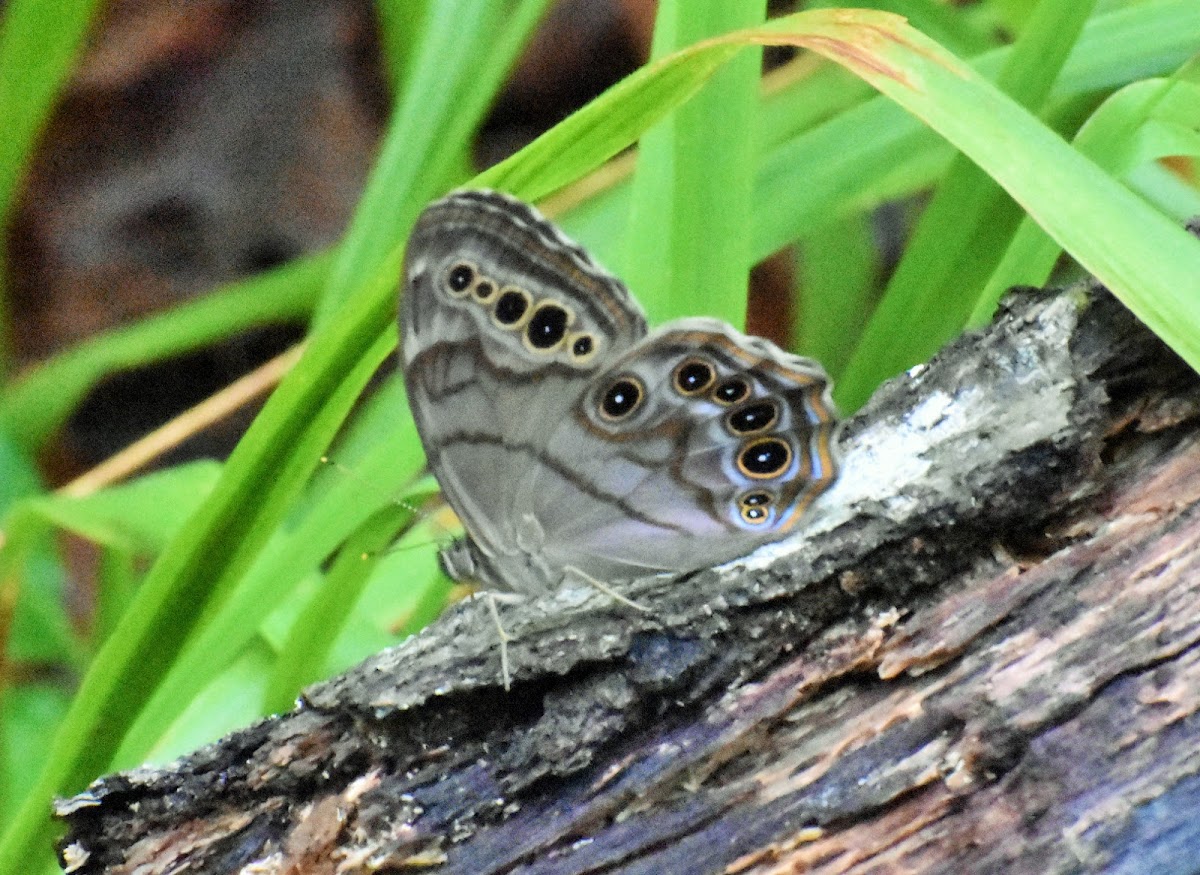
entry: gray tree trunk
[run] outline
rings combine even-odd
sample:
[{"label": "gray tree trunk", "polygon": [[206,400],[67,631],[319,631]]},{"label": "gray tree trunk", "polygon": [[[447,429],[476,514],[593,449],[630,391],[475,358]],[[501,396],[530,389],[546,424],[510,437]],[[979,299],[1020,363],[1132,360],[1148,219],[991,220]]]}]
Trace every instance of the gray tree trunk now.
[{"label": "gray tree trunk", "polygon": [[842,474],[802,536],[742,562],[628,593],[652,612],[638,614],[593,591],[502,607],[515,685],[502,690],[495,628],[483,600],[464,602],[416,638],[308,691],[300,708],[245,729],[168,766],[108,776],[57,808],[70,830],[61,851],[66,868],[85,873],[355,873],[438,865],[438,873],[1067,873],[1200,873],[1200,382],[1103,290],[1084,285],[1058,294],[1022,291],[987,331],[962,337],[929,364],[891,381],[845,429]]}]

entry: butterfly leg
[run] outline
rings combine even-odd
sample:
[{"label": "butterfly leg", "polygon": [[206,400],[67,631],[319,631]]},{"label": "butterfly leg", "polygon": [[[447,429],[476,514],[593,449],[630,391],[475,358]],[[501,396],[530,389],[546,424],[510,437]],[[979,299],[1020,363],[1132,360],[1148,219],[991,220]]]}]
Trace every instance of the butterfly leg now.
[{"label": "butterfly leg", "polygon": [[623,595],[608,585],[574,566],[564,566],[564,577],[574,576],[616,601],[642,613],[650,613],[650,608]]},{"label": "butterfly leg", "polygon": [[502,600],[510,603],[522,600],[522,597],[516,594],[498,593],[491,590],[485,590],[483,594],[487,601],[489,611],[493,620],[499,637],[502,681],[505,691],[511,690],[511,677],[508,650],[508,642],[512,639],[504,628],[499,615],[498,604]]}]

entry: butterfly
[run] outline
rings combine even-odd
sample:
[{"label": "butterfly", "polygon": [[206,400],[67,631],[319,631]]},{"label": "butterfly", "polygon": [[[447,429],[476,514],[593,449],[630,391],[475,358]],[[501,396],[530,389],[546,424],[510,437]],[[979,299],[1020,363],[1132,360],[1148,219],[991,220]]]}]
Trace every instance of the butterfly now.
[{"label": "butterfly", "polygon": [[809,505],[836,477],[836,416],[822,366],[710,318],[683,318],[648,331],[645,315],[626,287],[532,207],[497,191],[461,190],[426,207],[408,241],[403,271],[400,319],[401,357],[408,399],[430,468],[465,529],[465,537],[442,552],[443,565],[453,578],[526,595],[554,592],[574,577],[606,584],[679,574],[729,561],[795,531]]}]

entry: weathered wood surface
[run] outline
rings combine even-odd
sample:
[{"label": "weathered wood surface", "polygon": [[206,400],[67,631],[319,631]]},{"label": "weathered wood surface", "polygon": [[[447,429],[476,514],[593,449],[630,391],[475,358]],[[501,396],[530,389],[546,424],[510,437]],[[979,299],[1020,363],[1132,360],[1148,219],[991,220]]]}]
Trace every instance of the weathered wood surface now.
[{"label": "weathered wood surface", "polygon": [[1024,293],[982,334],[962,338],[927,366],[890,382],[845,430],[843,475],[801,539],[769,548],[751,560],[629,593],[653,612],[639,615],[590,590],[503,608],[515,686],[501,689],[495,629],[481,600],[465,602],[417,638],[309,691],[299,709],[248,728],[167,767],[108,776],[58,808],[69,827],[62,858],[74,871],[92,873],[355,873],[434,865],[443,873],[1180,873],[1200,870],[1200,382],[1105,293],[1083,286],[1061,294]]}]

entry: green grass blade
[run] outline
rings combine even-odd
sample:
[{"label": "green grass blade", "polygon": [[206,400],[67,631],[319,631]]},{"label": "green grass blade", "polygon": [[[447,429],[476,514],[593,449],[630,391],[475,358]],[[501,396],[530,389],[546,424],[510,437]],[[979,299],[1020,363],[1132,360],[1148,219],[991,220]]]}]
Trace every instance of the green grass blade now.
[{"label": "green grass blade", "polygon": [[[978,4],[971,9],[935,0],[873,0],[873,2],[862,2],[854,4],[904,16],[913,28],[929,37],[959,56],[972,56],[993,47],[999,35],[993,4]],[[834,7],[845,4],[836,1],[817,5]]]},{"label": "green grass blade", "polygon": [[334,264],[327,289],[316,315],[316,325],[322,324],[403,241],[422,206],[453,183],[462,154],[547,4],[547,0],[441,0],[426,5],[397,108],[380,148],[380,154]]},{"label": "green grass blade", "polygon": [[111,545],[151,555],[161,551],[212,488],[219,475],[220,466],[212,460],[201,460],[154,472],[124,483],[81,497],[59,494],[41,495],[28,499],[28,510],[60,530],[72,532],[99,545]]},{"label": "green grass blade", "polygon": [[[103,4],[95,0],[79,0],[69,3],[57,3],[44,0],[10,0],[3,9],[3,20],[0,24],[0,117],[5,129],[0,139],[0,228],[8,229],[17,193],[37,141],[66,83],[86,36]],[[9,355],[7,344],[9,324],[6,291],[0,287],[0,377],[7,372]]]},{"label": "green grass blade", "polygon": [[[867,327],[837,389],[838,401],[849,410],[861,405],[880,381],[924,359],[963,327],[982,284],[1000,258],[1021,217],[1020,210],[986,172],[965,156],[956,156],[923,215],[901,261]],[[997,85],[1023,105],[1040,109],[1092,10],[1096,0],[1041,0],[997,79]]]},{"label": "green grass blade", "polygon": [[[1163,157],[1178,155],[1200,156],[1200,85],[1184,80],[1150,79],[1132,84],[1114,93],[1102,104],[1080,130],[1074,144],[1077,149],[1115,177],[1126,179],[1138,168]],[[1047,279],[1063,249],[1030,219],[1026,218],[979,298],[969,320],[969,325],[978,326],[989,320],[1000,298],[1013,285],[1042,285]]]},{"label": "green grass blade", "polygon": [[[869,37],[870,52],[863,58],[861,43],[848,43],[844,33],[830,34],[830,43],[813,45],[809,31],[788,33],[788,39],[834,56],[891,98],[924,121],[989,172],[1029,214],[1085,268],[1109,287],[1134,313],[1194,367],[1200,367],[1200,242],[1063,142],[1061,138],[943,49],[896,20],[867,23],[864,13],[863,30],[888,33],[886,45],[878,36]],[[764,41],[797,26],[804,13],[773,22],[762,29]]]},{"label": "green grass blade", "polygon": [[[33,494],[20,501],[4,518],[5,545],[0,550],[0,566],[5,587],[20,586],[17,610],[5,655],[12,659],[49,663],[64,662],[79,670],[87,667],[88,643],[102,642],[111,630],[112,608],[127,605],[132,557],[154,557],[210,490],[219,470],[215,462],[205,461],[172,468],[81,498],[57,494]],[[101,549],[102,583],[97,594],[98,616],[86,641],[72,633],[63,606],[59,569],[50,556],[54,538],[61,531],[72,532],[91,541]],[[110,573],[122,591],[110,592],[106,585]],[[0,631],[0,645],[7,637]]]},{"label": "green grass blade", "polygon": [[[943,172],[953,151],[949,145],[893,102],[880,95],[778,145],[764,157],[756,185],[753,260],[764,258],[797,238],[805,238],[825,222],[837,222],[892,198],[920,191]],[[1192,56],[1200,42],[1200,5],[1189,0],[1155,0],[1112,12],[1090,19],[1069,58],[1049,99],[1056,104],[1126,84],[1141,77],[1170,73]],[[978,72],[989,78],[998,75],[1013,50],[1006,48],[991,52],[971,62]],[[764,100],[764,114],[789,110],[787,101]],[[768,124],[773,130],[784,125],[775,119]]]},{"label": "green grass blade", "polygon": [[473,185],[503,190],[529,201],[539,200],[580,177],[627,147],[652,125],[696,93],[713,73],[738,52],[740,46],[720,40],[700,44],[641,68],[515,154],[478,175]]},{"label": "green grass blade", "polygon": [[[67,709],[69,700],[67,693],[55,684],[34,682],[3,690],[0,694],[0,734],[6,743],[0,757],[0,821],[6,821],[14,815],[17,802],[23,798],[26,789],[37,777],[37,770],[42,767],[46,755],[45,740],[46,727],[58,724]],[[47,848],[42,858],[48,860],[52,857]],[[32,867],[21,871],[33,871]]]},{"label": "green grass blade", "polygon": [[[696,96],[642,136],[634,179],[625,255],[618,270],[636,294],[653,322],[682,315],[708,314],[741,327],[744,323],[750,245],[752,184],[757,152],[753,136],[760,80],[761,50],[743,52],[718,71]],[[663,0],[658,7],[652,55],[657,58],[703,39],[763,22],[766,10],[764,0],[706,0]]]},{"label": "green grass blade", "polygon": [[87,652],[86,643],[73,627],[64,604],[64,582],[66,575],[57,558],[52,527],[30,505],[37,500],[35,496],[16,503],[3,517],[4,547],[0,552],[0,646],[4,671],[0,673],[0,688],[14,681],[8,670],[9,661],[66,665],[72,670],[86,666]]},{"label": "green grass blade", "polygon": [[764,78],[763,91],[755,121],[759,152],[757,164],[774,149],[822,123],[878,95],[870,86],[841,67],[817,56],[811,55],[796,61]]},{"label": "green grass blade", "polygon": [[797,327],[792,346],[795,351],[819,360],[836,382],[846,364],[865,323],[865,314],[870,312],[870,296],[879,269],[877,248],[869,215],[859,215],[831,225],[825,225],[803,240],[799,261],[800,289]]},{"label": "green grass blade", "polygon": [[33,452],[59,428],[91,388],[107,375],[197,349],[242,330],[262,325],[307,318],[320,294],[332,259],[329,253],[292,262],[269,272],[234,283],[168,311],[90,339],[32,369],[0,393],[0,425]]},{"label": "green grass blade", "polygon": [[399,88],[404,79],[404,73],[419,38],[422,25],[429,13],[430,0],[378,0],[373,5],[378,26],[384,72],[393,88]]},{"label": "green grass blade", "polygon": [[265,699],[264,711],[283,711],[289,709],[303,686],[319,679],[338,634],[344,626],[368,581],[370,575],[389,546],[396,541],[397,534],[414,521],[414,511],[389,503],[376,511],[348,538],[325,578],[324,584],[293,624],[290,634],[278,657]]}]

